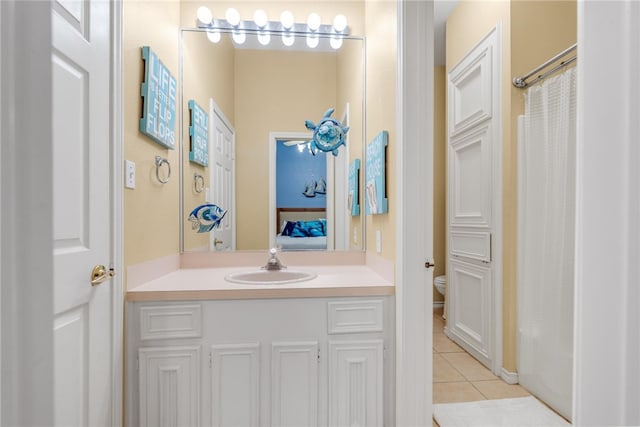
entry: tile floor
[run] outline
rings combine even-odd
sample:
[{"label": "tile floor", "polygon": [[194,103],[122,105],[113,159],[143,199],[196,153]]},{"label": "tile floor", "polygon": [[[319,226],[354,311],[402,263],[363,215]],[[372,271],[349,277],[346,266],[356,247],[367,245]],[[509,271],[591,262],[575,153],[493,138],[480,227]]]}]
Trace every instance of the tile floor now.
[{"label": "tile floor", "polygon": [[[444,328],[445,322],[442,318],[442,308],[434,309],[433,316],[433,403],[445,403],[520,397],[530,396],[530,393],[519,385],[509,385],[493,374],[479,362],[467,353],[444,334]],[[433,426],[438,426],[434,419]]]}]

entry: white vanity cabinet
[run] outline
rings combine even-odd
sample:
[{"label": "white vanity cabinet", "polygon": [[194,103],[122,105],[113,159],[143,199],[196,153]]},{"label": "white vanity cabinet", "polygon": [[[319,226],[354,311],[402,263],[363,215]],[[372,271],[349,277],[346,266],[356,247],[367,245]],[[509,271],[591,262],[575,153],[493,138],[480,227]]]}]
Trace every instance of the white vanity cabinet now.
[{"label": "white vanity cabinet", "polygon": [[252,299],[160,302],[128,302],[127,307],[127,426],[380,426],[393,424],[393,353],[393,297],[389,296],[363,297]]}]

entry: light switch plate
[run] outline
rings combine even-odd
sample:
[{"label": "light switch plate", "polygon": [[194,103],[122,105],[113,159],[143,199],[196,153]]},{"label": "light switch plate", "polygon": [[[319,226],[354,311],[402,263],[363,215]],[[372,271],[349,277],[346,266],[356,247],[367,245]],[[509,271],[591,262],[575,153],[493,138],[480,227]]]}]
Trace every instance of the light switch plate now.
[{"label": "light switch plate", "polygon": [[134,189],[135,187],[135,162],[127,160],[125,160],[125,187],[127,188]]}]

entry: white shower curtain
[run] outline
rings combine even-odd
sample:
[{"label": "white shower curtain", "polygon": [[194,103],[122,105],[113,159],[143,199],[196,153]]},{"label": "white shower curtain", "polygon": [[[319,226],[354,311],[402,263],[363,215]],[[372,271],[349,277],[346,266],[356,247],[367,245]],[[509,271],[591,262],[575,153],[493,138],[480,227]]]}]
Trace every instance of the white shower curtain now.
[{"label": "white shower curtain", "polygon": [[521,121],[518,150],[518,373],[522,385],[566,417],[571,419],[572,385],[573,306],[575,197],[576,93],[576,69],[574,68],[529,89],[525,96],[525,117]]}]

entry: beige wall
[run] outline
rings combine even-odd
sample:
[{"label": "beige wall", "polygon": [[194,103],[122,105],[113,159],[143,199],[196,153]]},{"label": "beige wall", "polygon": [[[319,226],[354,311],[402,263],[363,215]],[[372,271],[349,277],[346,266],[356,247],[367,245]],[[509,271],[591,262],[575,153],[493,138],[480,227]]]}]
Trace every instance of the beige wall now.
[{"label": "beige wall", "polygon": [[503,272],[503,367],[510,371],[516,371],[516,314],[517,297],[516,293],[517,195],[517,160],[516,121],[517,115],[522,113],[522,91],[512,88],[511,80],[515,74],[526,72],[576,41],[576,1],[538,1],[502,0],[498,1],[462,1],[447,21],[447,72],[485,35],[498,23],[502,22],[502,101],[503,141],[502,146],[503,166]]},{"label": "beige wall", "polygon": [[396,185],[396,148],[398,143],[396,129],[396,103],[397,5],[395,1],[375,1],[367,0],[365,6],[366,56],[366,138],[368,143],[381,131],[386,129],[389,133],[389,142],[387,156],[387,196],[389,200],[389,213],[384,215],[367,215],[366,220],[366,250],[376,253],[376,231],[380,229],[382,236],[382,257],[395,261],[396,240],[395,225],[397,213],[394,192]]},{"label": "beige wall", "polygon": [[[446,274],[446,203],[447,138],[446,133],[446,71],[444,66],[435,66],[434,71],[434,157],[433,180],[434,178],[433,247],[435,264],[434,277]],[[433,301],[443,301],[443,297],[433,286]]]},{"label": "beige wall", "polygon": [[[178,2],[171,0],[150,1],[128,0],[123,5],[124,30],[123,45],[124,79],[124,157],[136,163],[136,189],[124,189],[124,267],[179,252],[179,213],[176,209],[179,191],[179,176],[178,151],[166,149],[138,131],[142,108],[142,99],[140,95],[144,72],[144,62],[141,56],[141,46],[150,46],[177,79],[178,75],[179,23],[180,10]],[[172,168],[171,180],[165,185],[158,182],[155,175],[155,155],[168,158]],[[176,149],[178,146],[178,124],[176,119]]]},{"label": "beige wall", "polygon": [[[337,105],[341,110],[345,104],[349,102],[349,123],[350,129],[347,135],[347,146],[349,163],[355,159],[360,159],[361,163],[360,176],[359,201],[361,205],[361,212],[359,216],[351,216],[348,226],[349,243],[348,248],[358,250],[362,250],[364,214],[362,210],[362,197],[364,188],[363,169],[363,149],[364,145],[363,124],[363,102],[356,102],[352,100],[363,100],[363,84],[362,53],[363,47],[361,43],[347,43],[338,51],[337,60]],[[336,115],[339,120],[342,115]],[[354,232],[357,238],[354,242]],[[337,211],[336,215],[341,214]]]},{"label": "beige wall", "polygon": [[236,50],[235,58],[235,79],[236,175],[237,247],[244,250],[265,249],[269,244],[269,132],[308,132],[304,126],[305,120],[318,122],[328,107],[336,105],[336,53],[303,52],[295,53],[289,52]]}]

